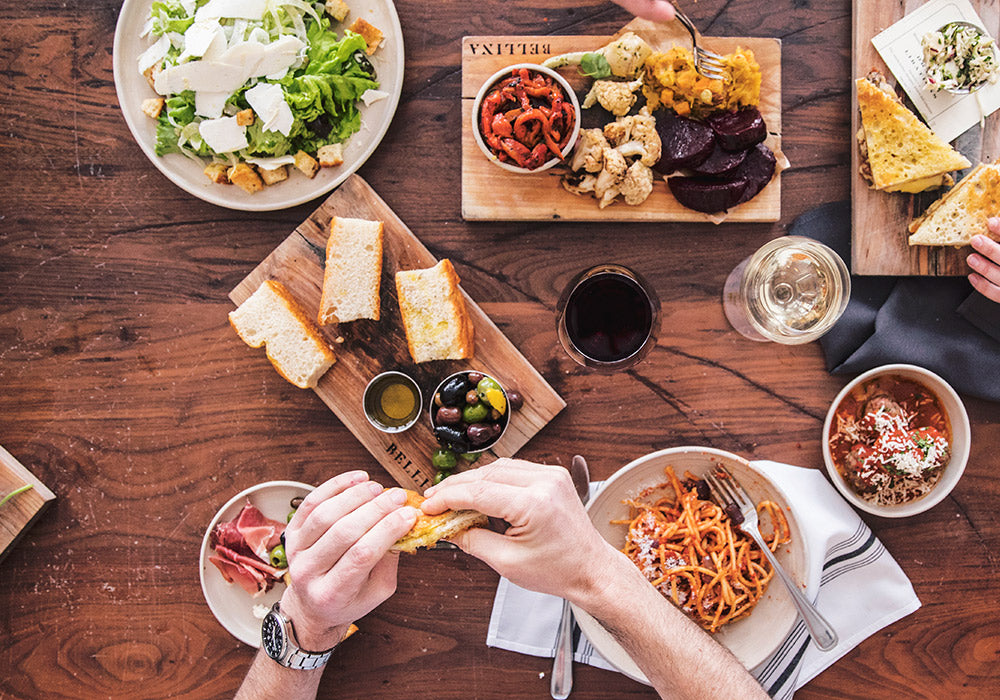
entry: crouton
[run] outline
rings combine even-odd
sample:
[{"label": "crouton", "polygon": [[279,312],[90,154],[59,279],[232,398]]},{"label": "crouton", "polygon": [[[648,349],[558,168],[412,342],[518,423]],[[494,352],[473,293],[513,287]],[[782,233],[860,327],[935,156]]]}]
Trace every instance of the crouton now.
[{"label": "crouton", "polygon": [[362,36],[366,42],[366,53],[369,55],[373,54],[378,48],[384,37],[383,32],[363,19],[358,17],[348,28],[348,29]]},{"label": "crouton", "polygon": [[344,164],[342,144],[337,143],[324,146],[318,149],[317,154],[321,167],[334,167]]},{"label": "crouton", "polygon": [[350,9],[344,0],[329,0],[325,6],[326,12],[338,22],[343,22],[349,13]]},{"label": "crouton", "polygon": [[304,151],[299,150],[294,157],[294,164],[297,169],[311,179],[315,176],[320,167],[318,162],[314,158]]},{"label": "crouton", "polygon": [[253,167],[246,163],[242,162],[228,169],[227,174],[230,182],[237,185],[247,192],[253,194],[263,189],[264,184],[261,178]]},{"label": "crouton", "polygon": [[288,177],[286,165],[282,165],[274,169],[258,168],[258,174],[266,185],[271,185],[286,180]]},{"label": "crouton", "polygon": [[152,66],[145,71],[143,73],[150,87],[155,90],[155,78],[162,70],[162,61]]},{"label": "crouton", "polygon": [[240,111],[235,115],[237,120],[237,125],[242,126],[248,126],[254,124],[255,116],[253,110],[249,108]]},{"label": "crouton", "polygon": [[216,184],[231,184],[227,174],[228,167],[225,163],[219,162],[212,162],[203,170],[204,174]]},{"label": "crouton", "polygon": [[142,111],[148,116],[154,120],[158,118],[164,106],[165,102],[164,98],[151,98],[144,100],[141,104]]}]

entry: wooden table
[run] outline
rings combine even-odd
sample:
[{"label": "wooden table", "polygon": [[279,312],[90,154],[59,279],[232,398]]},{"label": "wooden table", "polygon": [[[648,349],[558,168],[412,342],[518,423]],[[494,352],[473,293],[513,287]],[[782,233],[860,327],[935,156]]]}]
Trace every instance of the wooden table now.
[{"label": "wooden table", "polygon": [[[196,561],[202,531],[218,507],[236,492],[259,481],[286,478],[316,483],[349,467],[366,466],[386,484],[389,478],[317,397],[290,386],[235,337],[227,323],[228,293],[315,205],[266,214],[242,214],[202,203],[172,185],[147,162],[130,136],[117,107],[111,72],[111,41],[119,2],[58,3],[30,0],[0,9],[0,164],[0,442],[56,492],[59,499],[0,566],[0,697],[226,697],[237,687],[253,654],[219,627],[202,598]],[[598,478],[653,448],[699,444],[819,468],[821,419],[846,378],[827,375],[818,346],[783,347],[755,345],[730,331],[718,301],[725,276],[738,261],[817,203],[847,198],[849,188],[850,4],[704,0],[687,8],[705,34],[778,36],[784,39],[784,147],[793,167],[785,173],[780,224],[650,225],[462,223],[459,197],[459,54],[463,34],[611,33],[628,15],[608,2],[399,2],[406,43],[406,79],[400,108],[388,136],[361,173],[435,254],[455,260],[465,287],[571,405],[520,452],[524,458],[565,465],[576,451],[587,456]],[[803,689],[797,697],[987,697],[1000,687],[998,596],[1000,415],[996,405],[969,399],[974,438],[968,470],[951,497],[928,513],[899,522],[866,518],[912,580],[924,607],[870,638]],[[475,559],[438,550],[402,559],[398,594],[370,616],[326,676],[322,695],[333,698],[548,698],[550,661],[487,648],[484,641],[497,575]],[[664,333],[647,361],[620,375],[597,375],[577,367],[557,346],[552,314],[559,291],[576,271],[607,259],[612,244],[616,259],[648,276],[664,303]],[[649,698],[653,692],[615,673],[577,666],[574,698]]]}]

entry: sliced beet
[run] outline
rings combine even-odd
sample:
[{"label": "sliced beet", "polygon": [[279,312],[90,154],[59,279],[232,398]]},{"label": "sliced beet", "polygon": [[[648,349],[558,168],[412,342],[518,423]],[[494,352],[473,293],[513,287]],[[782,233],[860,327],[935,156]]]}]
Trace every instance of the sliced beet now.
[{"label": "sliced beet", "polygon": [[679,203],[688,208],[705,213],[716,213],[726,210],[739,203],[748,184],[747,180],[742,178],[726,180],[719,180],[714,178],[702,176],[679,176],[667,178],[667,183],[673,195]]},{"label": "sliced beet", "polygon": [[711,155],[715,142],[714,132],[705,124],[677,115],[670,110],[666,110],[662,116],[658,115],[656,127],[662,143],[662,153],[660,161],[652,167],[662,174],[668,175],[681,168],[691,168],[699,165]]},{"label": "sliced beet", "polygon": [[740,151],[732,152],[723,150],[717,142],[712,153],[704,162],[695,167],[691,168],[693,172],[700,175],[719,176],[723,176],[732,171],[743,163],[747,155],[747,151]]},{"label": "sliced beet", "polygon": [[761,142],[748,152],[746,158],[741,165],[729,175],[733,178],[745,179],[747,185],[738,203],[742,203],[748,201],[754,197],[769,183],[773,176],[776,168],[776,158],[771,150]]},{"label": "sliced beet", "polygon": [[765,140],[767,134],[766,125],[760,113],[756,108],[750,107],[736,111],[715,113],[705,120],[715,134],[721,147],[728,151],[741,151],[746,150]]}]

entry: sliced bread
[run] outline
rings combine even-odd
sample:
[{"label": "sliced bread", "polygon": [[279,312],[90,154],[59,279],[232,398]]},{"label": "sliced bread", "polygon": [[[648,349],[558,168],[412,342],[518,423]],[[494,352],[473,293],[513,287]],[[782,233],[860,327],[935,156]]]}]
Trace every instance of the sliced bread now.
[{"label": "sliced bread", "polygon": [[996,238],[988,231],[987,222],[988,217],[1000,215],[1000,164],[995,163],[990,165],[980,164],[942,197],[931,205],[925,213],[910,224],[909,229],[912,235],[908,239],[909,245],[950,246],[968,245],[977,233]]},{"label": "sliced bread", "polygon": [[439,540],[451,538],[473,527],[485,527],[489,524],[487,516],[477,511],[469,510],[448,510],[443,513],[432,516],[424,514],[420,509],[421,503],[425,500],[423,496],[411,490],[406,490],[406,505],[416,508],[419,516],[410,531],[390,547],[390,551],[414,553],[418,547],[429,548],[434,546]]},{"label": "sliced bread", "polygon": [[400,309],[404,325],[409,351],[415,363],[437,360],[472,358],[474,350],[474,328],[459,286],[459,278],[449,259],[443,259],[432,268],[397,272],[395,278]]},{"label": "sliced bread", "polygon": [[383,254],[383,222],[339,217],[334,216],[331,222],[331,229],[326,250],[326,261],[318,321],[321,325],[339,322],[346,322],[364,318],[379,320],[380,288]]},{"label": "sliced bread", "polygon": [[280,375],[300,388],[312,388],[316,386],[320,378],[336,360],[334,353],[302,308],[281,283],[267,279],[255,292],[234,311],[229,314],[230,323],[244,342],[255,349],[265,344],[267,356]]}]

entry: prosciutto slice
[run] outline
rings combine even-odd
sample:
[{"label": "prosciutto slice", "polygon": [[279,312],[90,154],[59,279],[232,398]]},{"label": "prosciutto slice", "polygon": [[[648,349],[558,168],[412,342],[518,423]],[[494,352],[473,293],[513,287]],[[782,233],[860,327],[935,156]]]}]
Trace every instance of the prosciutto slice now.
[{"label": "prosciutto slice", "polygon": [[210,536],[210,543],[216,552],[209,559],[218,569],[227,582],[237,584],[254,597],[268,591],[287,571],[270,565],[270,550],[279,544],[285,524],[265,517],[249,500],[233,521],[217,523]]}]

